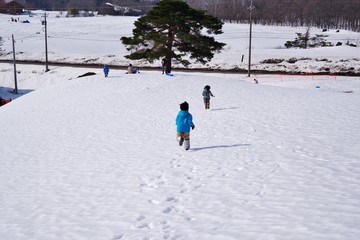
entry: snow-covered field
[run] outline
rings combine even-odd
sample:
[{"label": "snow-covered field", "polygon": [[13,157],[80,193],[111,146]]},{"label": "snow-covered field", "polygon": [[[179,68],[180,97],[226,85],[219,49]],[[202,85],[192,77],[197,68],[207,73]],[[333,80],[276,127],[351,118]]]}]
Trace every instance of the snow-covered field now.
[{"label": "snow-covered field", "polygon": [[[284,45],[286,41],[294,40],[297,32],[305,33],[306,29],[302,27],[296,28],[253,25],[252,50],[252,70],[280,71],[289,72],[306,72],[355,73],[360,74],[360,33],[343,30],[331,29],[325,33],[320,29],[312,28],[310,32],[311,36],[318,34],[325,34],[329,36],[327,40],[335,44],[341,42],[343,46],[308,49],[286,49]],[[107,64],[121,66],[127,66],[129,61],[123,57],[128,53],[119,39],[123,36],[130,36],[134,27],[133,23],[138,18],[134,17],[110,16],[103,16],[83,18],[68,18],[56,12],[50,12],[47,18],[48,46],[48,57],[50,62],[61,62]],[[44,26],[40,21],[44,20],[43,12],[39,11],[32,17],[25,15],[19,17],[19,22],[12,22],[9,15],[0,14],[0,34],[5,42],[1,48],[5,51],[0,56],[0,60],[13,60],[11,35],[14,34],[16,51],[16,59],[21,60],[36,60],[45,61],[45,47]],[[225,23],[223,27],[224,33],[216,37],[218,41],[226,43],[225,48],[220,54],[216,54],[213,60],[205,66],[194,62],[189,68],[236,69],[248,69],[249,41],[249,24],[235,24]],[[149,66],[160,66],[160,62],[150,63],[139,61],[134,63],[142,67]],[[283,59],[284,61],[278,64],[264,64],[260,62],[269,59]],[[291,63],[287,61],[292,58],[297,58],[297,63]],[[357,44],[358,47],[351,47],[344,44],[348,43]],[[21,23],[27,19],[31,23]]]},{"label": "snow-covered field", "polygon": [[[23,240],[75,239],[80,240],[148,240],[152,239],[217,240],[357,240],[360,235],[360,124],[360,77],[317,76],[252,75],[249,79],[246,75],[174,72],[173,78],[154,71],[143,71],[139,74],[128,75],[122,70],[110,69],[110,77],[104,78],[101,69],[88,69],[50,66],[50,71],[45,73],[45,66],[17,65],[19,94],[9,93],[14,89],[13,68],[11,64],[0,63],[0,97],[15,99],[0,109],[0,239]],[[73,34],[79,44],[75,47],[63,38],[58,38],[58,52],[50,56],[72,62],[82,58],[89,59],[89,42],[88,27],[72,28],[70,23],[83,19],[53,19],[48,21],[68,21],[66,25],[58,24],[56,28],[71,35],[72,31],[84,31],[84,34]],[[177,145],[175,119],[182,101],[188,101],[196,128],[191,133],[191,149],[187,151]],[[32,49],[16,42],[23,59],[43,58],[40,45],[41,40],[34,37]],[[104,45],[98,41],[91,54],[97,55],[99,63],[110,61],[106,54],[115,54],[115,50],[104,51]],[[211,99],[211,110],[204,110],[201,93],[206,84],[210,85],[215,97]],[[101,21],[119,19],[105,16],[92,24],[105,28]],[[215,61],[227,62],[229,53],[218,55]],[[116,64],[125,64],[126,60],[116,53]],[[97,75],[81,78],[76,77],[90,71]],[[334,56],[346,56],[342,47]],[[103,33],[116,34],[105,29]],[[252,82],[255,77],[259,84]]]}]

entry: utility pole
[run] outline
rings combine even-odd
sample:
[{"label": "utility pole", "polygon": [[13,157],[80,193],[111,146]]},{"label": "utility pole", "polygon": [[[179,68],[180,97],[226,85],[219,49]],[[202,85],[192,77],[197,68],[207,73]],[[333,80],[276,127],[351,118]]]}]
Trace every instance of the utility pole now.
[{"label": "utility pole", "polygon": [[251,56],[252,40],[252,11],[255,7],[253,5],[253,1],[251,0],[251,4],[249,8],[248,8],[250,11],[249,17],[250,25],[249,42],[249,53],[248,70],[248,77],[250,77],[251,67]]},{"label": "utility pole", "polygon": [[45,55],[46,61],[46,70],[44,71],[48,72],[49,71],[48,64],[48,55],[47,40],[47,22],[46,17],[46,13],[45,11],[44,17],[44,21],[43,21],[45,28],[45,53],[46,57]]},{"label": "utility pole", "polygon": [[15,50],[15,43],[14,36],[12,33],[12,38],[13,54],[13,58],[14,72],[14,76],[15,86],[14,93],[17,94],[18,94],[17,80],[16,65],[16,60],[15,55],[16,57]]}]

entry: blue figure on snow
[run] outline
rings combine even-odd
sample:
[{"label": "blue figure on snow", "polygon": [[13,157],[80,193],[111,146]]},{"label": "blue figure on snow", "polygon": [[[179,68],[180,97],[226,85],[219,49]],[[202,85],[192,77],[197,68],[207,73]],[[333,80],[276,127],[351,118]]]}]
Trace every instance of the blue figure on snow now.
[{"label": "blue figure on snow", "polygon": [[105,77],[108,77],[109,69],[108,65],[105,64],[103,68],[103,70]]}]

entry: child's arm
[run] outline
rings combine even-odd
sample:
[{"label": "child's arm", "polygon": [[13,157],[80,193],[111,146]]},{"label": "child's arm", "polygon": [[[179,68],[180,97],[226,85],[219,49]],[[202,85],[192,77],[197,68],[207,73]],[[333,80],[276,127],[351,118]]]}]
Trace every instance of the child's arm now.
[{"label": "child's arm", "polygon": [[192,130],[194,130],[195,126],[192,120],[192,115],[190,114],[188,118],[188,122]]}]

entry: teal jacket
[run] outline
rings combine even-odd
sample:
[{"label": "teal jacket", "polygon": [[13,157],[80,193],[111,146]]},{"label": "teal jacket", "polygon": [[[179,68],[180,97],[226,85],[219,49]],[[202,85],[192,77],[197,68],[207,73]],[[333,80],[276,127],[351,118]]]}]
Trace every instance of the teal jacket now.
[{"label": "teal jacket", "polygon": [[194,125],[192,121],[192,116],[188,111],[184,111],[180,110],[176,118],[177,132],[190,132],[190,127]]}]

